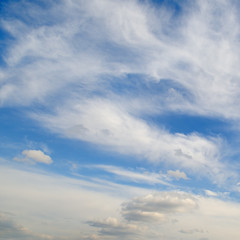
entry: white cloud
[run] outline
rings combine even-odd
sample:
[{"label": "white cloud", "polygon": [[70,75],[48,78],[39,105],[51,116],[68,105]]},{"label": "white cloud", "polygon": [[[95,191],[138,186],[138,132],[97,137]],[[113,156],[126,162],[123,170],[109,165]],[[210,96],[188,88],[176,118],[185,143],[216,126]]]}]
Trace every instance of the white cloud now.
[{"label": "white cloud", "polygon": [[50,156],[47,155],[40,150],[25,150],[21,152],[24,157],[15,157],[14,160],[19,161],[28,162],[32,163],[31,162],[35,163],[36,162],[40,163],[49,164],[53,163],[53,162]]},{"label": "white cloud", "polygon": [[181,179],[188,180],[189,179],[185,173],[178,170],[174,171],[172,170],[170,170],[167,172],[169,176],[176,178],[177,180]]}]

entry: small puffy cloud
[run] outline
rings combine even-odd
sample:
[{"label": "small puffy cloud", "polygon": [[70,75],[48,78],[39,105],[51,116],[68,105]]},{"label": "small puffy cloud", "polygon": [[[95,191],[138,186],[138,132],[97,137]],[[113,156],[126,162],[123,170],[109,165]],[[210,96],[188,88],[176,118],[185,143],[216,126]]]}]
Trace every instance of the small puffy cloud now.
[{"label": "small puffy cloud", "polygon": [[25,150],[21,153],[24,155],[28,158],[29,158],[37,162],[39,162],[47,164],[51,164],[52,162],[52,161],[51,157],[43,153],[42,151],[38,150]]},{"label": "small puffy cloud", "polygon": [[181,179],[188,180],[189,179],[185,173],[178,170],[174,171],[172,170],[170,170],[167,172],[169,176],[176,178],[177,180]]},{"label": "small puffy cloud", "polygon": [[50,164],[53,162],[50,156],[46,155],[45,153],[40,150],[23,150],[22,153],[23,157],[15,157],[14,160],[18,161],[34,163],[39,162],[39,163]]},{"label": "small puffy cloud", "polygon": [[122,213],[124,218],[131,221],[146,221],[146,222],[159,220],[164,222],[169,214],[189,212],[197,207],[197,200],[190,195],[185,193],[177,192],[161,192],[159,193],[149,194],[143,197],[134,198],[132,201],[123,204]]}]

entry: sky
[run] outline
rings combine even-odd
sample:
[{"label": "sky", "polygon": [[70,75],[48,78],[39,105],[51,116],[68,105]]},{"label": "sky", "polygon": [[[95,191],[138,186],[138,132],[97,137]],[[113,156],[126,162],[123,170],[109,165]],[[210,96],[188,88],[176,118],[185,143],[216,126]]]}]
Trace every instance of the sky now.
[{"label": "sky", "polygon": [[211,240],[240,239],[240,149],[240,70],[240,6],[238,1],[232,0],[61,0],[1,0],[0,6],[0,240],[147,240]]}]

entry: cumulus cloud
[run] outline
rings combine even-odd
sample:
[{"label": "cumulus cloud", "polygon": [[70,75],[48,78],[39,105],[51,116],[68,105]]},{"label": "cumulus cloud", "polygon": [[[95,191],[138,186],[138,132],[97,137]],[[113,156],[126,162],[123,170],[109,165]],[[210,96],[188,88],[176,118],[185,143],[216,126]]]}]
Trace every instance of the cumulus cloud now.
[{"label": "cumulus cloud", "polygon": [[40,150],[23,150],[22,153],[23,157],[15,157],[14,160],[18,161],[34,163],[38,163],[51,164],[53,162],[50,156],[46,155],[45,153]]},{"label": "cumulus cloud", "polygon": [[123,204],[122,212],[124,217],[128,220],[135,221],[145,221],[158,220],[162,221],[166,220],[168,215],[174,213],[182,213],[191,211],[197,208],[197,200],[190,195],[184,193],[172,192],[163,192],[157,193],[147,195],[147,196],[136,198],[129,202]]},{"label": "cumulus cloud", "polygon": [[[122,205],[122,215],[124,220],[120,221],[115,219],[109,219],[109,223],[105,220],[94,222],[90,222],[96,227],[98,227],[100,232],[105,227],[109,229],[113,226],[117,226],[122,224],[126,224],[125,220],[143,229],[141,236],[153,239],[163,238],[164,239],[181,238],[183,233],[185,238],[190,240],[194,237],[196,239],[224,239],[224,234],[231,234],[232,239],[238,239],[239,235],[237,228],[237,222],[240,216],[240,213],[236,202],[224,201],[218,199],[206,198],[196,195],[188,193],[174,191],[176,192],[158,192],[154,194],[149,194],[141,197],[137,197],[127,202]],[[221,233],[216,234],[216,222],[224,228]],[[137,235],[132,235],[134,240],[134,236],[139,236]],[[116,239],[120,239],[116,235]]]},{"label": "cumulus cloud", "polygon": [[176,178],[177,180],[181,179],[188,180],[189,179],[185,173],[178,170],[174,171],[172,170],[170,170],[167,172],[169,176]]}]

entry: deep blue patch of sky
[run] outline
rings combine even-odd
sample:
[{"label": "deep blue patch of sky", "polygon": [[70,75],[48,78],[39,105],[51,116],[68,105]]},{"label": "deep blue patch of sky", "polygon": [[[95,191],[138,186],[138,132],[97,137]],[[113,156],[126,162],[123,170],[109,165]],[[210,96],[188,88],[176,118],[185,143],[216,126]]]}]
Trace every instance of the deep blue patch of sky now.
[{"label": "deep blue patch of sky", "polygon": [[[147,114],[143,117],[146,121],[159,126],[162,126],[168,130],[172,133],[181,133],[186,134],[197,133],[206,135],[211,136],[219,136],[225,138],[234,139],[238,135],[235,129],[231,129],[231,122],[226,121],[222,118],[208,117],[177,112],[170,111],[168,112],[159,112],[159,114],[149,115]],[[162,104],[161,100],[165,95],[168,96],[168,90],[173,89],[179,93],[182,97],[188,101],[194,101],[194,98],[188,90],[181,85],[175,81],[170,79],[162,79],[158,82],[152,79],[146,80],[147,76],[145,76],[138,74],[129,74],[121,79],[111,80],[111,90],[118,95],[126,95],[131,98],[144,97],[147,99],[152,98],[150,99],[156,98],[156,104]]]}]

